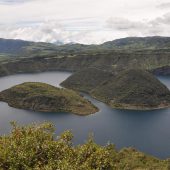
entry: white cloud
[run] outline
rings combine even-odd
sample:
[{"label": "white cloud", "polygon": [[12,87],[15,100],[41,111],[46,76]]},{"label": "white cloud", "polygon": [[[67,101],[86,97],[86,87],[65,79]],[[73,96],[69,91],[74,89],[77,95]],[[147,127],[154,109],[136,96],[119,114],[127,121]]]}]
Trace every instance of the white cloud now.
[{"label": "white cloud", "polygon": [[110,18],[107,20],[107,24],[109,28],[112,28],[116,30],[124,31],[129,30],[127,31],[132,30],[137,30],[142,29],[146,26],[144,22],[138,21],[132,21],[128,19],[124,18]]},{"label": "white cloud", "polygon": [[0,36],[1,37],[7,38],[22,39],[33,41],[38,41],[51,42],[55,42],[56,40],[63,41],[67,41],[67,39],[70,35],[70,33],[63,28],[59,23],[52,21],[46,21],[46,22],[31,26],[13,26],[15,27],[9,26],[7,27],[1,26]]},{"label": "white cloud", "polygon": [[170,9],[170,2],[165,2],[167,3],[162,3],[156,6],[159,8],[162,9]]},{"label": "white cloud", "polygon": [[38,41],[45,42],[53,42],[60,41],[66,43],[74,42],[86,44],[98,44],[112,39],[119,38],[111,32],[106,30],[97,30],[99,31],[91,30],[72,31],[66,30],[64,26],[55,21],[47,21],[45,22],[35,26],[24,26],[20,27],[12,26],[6,27],[8,26],[0,26],[0,37],[4,38],[15,39],[20,39],[40,42]]},{"label": "white cloud", "polygon": [[111,18],[107,20],[107,25],[110,29],[115,30],[126,33],[129,36],[152,36],[156,35],[165,36],[170,36],[169,29],[170,31],[170,13],[167,13],[160,17],[154,18],[156,19],[151,20],[135,21],[123,18]]},{"label": "white cloud", "polygon": [[15,38],[36,41],[41,41],[52,42],[57,41],[87,43],[100,43],[117,38],[129,36],[144,36],[159,35],[170,36],[170,15],[167,10],[162,6],[168,6],[169,3],[159,0],[144,0],[140,1],[132,0],[64,0],[15,0],[0,0],[0,37],[9,38]]}]

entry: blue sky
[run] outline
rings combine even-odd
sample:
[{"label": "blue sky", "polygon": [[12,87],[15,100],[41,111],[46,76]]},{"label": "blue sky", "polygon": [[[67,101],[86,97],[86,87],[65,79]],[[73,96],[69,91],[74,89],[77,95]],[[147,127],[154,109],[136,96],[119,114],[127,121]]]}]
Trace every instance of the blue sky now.
[{"label": "blue sky", "polygon": [[30,0],[1,0],[0,3],[3,4],[12,5],[22,3],[28,2]]},{"label": "blue sky", "polygon": [[170,4],[169,0],[0,0],[0,37],[5,38],[22,39],[26,40],[50,42],[61,41],[65,43],[74,42],[88,44],[98,44],[115,39],[131,36],[152,36],[156,35],[165,36],[170,36]]}]

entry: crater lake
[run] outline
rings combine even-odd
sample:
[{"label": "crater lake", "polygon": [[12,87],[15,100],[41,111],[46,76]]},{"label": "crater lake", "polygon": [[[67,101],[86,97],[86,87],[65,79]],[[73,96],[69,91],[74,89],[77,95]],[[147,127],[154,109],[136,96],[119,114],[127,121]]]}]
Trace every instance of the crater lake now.
[{"label": "crater lake", "polygon": [[[69,113],[44,113],[22,110],[9,107],[6,103],[0,102],[0,134],[8,134],[11,128],[10,121],[17,121],[21,125],[25,125],[34,122],[40,123],[45,121],[49,121],[55,124],[57,135],[65,130],[71,129],[74,135],[74,144],[80,144],[84,143],[87,139],[90,132],[94,133],[94,137],[95,141],[99,144],[105,145],[109,142],[115,144],[118,150],[124,147],[133,147],[141,151],[159,158],[166,158],[170,157],[170,109],[165,109],[150,111],[142,111],[120,110],[113,109],[101,102],[94,99],[87,94],[83,94],[85,98],[89,99],[91,102],[99,108],[99,112],[92,115],[86,116],[79,116]],[[68,77],[72,74],[71,73],[65,72],[43,72],[45,73],[27,74],[21,74],[3,77],[0,78],[0,91],[4,90],[18,84],[25,82],[42,82],[57,86]],[[170,89],[170,77],[164,77],[157,77]]]}]

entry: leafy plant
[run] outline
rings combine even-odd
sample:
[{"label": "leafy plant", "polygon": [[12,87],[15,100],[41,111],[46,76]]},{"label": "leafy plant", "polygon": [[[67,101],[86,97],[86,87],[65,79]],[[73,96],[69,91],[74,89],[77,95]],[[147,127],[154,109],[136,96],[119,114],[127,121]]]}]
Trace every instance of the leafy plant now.
[{"label": "leafy plant", "polygon": [[12,122],[13,129],[9,135],[3,136],[0,137],[0,169],[5,170],[29,170],[33,169],[38,170],[100,170],[119,170],[138,169],[159,170],[168,169],[168,160],[159,160],[155,158],[145,155],[131,148],[127,148],[117,152],[113,144],[109,144],[105,146],[101,146],[95,143],[91,136],[84,145],[73,146],[72,141],[73,135],[70,131],[66,131],[59,136],[56,136],[54,132],[54,125],[50,123],[37,124],[33,124],[25,127],[19,126],[14,122]]}]

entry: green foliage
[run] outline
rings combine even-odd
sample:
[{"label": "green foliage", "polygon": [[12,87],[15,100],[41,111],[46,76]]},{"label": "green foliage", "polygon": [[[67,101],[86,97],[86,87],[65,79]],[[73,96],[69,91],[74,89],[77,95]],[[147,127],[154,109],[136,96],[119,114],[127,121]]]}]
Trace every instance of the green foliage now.
[{"label": "green foliage", "polygon": [[54,135],[54,126],[49,123],[45,123],[38,125],[34,124],[30,126],[20,127],[14,122],[12,122],[13,129],[9,135],[0,137],[0,169],[5,170],[29,170],[33,169],[38,170],[57,170],[55,169],[64,170],[131,170],[135,169],[146,170],[166,170],[168,166],[168,160],[162,161],[152,157],[143,154],[133,149],[125,149],[120,152],[116,151],[114,145],[110,144],[103,146],[98,145],[94,142],[92,138],[89,138],[85,144],[76,146],[73,146],[72,141],[73,135],[70,131],[66,131],[59,136]]}]

